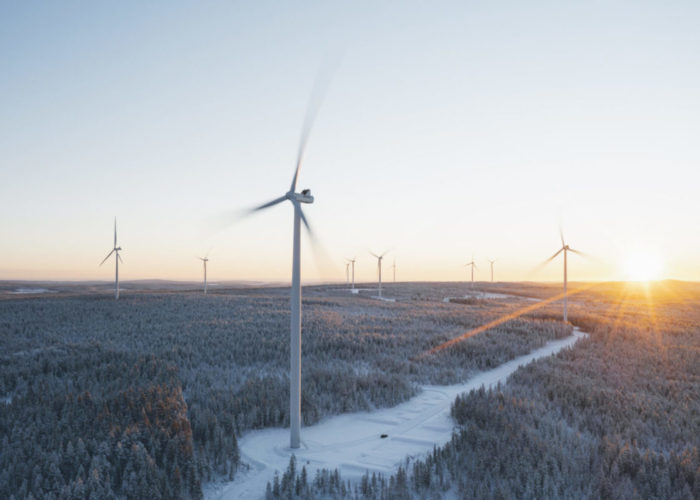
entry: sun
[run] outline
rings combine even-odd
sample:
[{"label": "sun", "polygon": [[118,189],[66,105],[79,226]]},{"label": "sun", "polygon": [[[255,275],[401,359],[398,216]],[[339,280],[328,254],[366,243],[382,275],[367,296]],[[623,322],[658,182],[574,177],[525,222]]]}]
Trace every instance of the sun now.
[{"label": "sun", "polygon": [[637,251],[629,254],[623,263],[623,268],[625,275],[629,281],[651,281],[659,278],[663,269],[663,264],[661,258],[654,253],[642,251]]}]

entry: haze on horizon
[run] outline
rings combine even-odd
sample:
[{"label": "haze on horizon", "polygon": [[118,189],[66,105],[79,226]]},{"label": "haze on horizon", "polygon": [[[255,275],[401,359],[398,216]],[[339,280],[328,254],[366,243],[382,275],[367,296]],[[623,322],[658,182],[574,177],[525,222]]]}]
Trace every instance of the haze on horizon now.
[{"label": "haze on horizon", "polygon": [[32,2],[0,4],[0,279],[113,279],[113,264],[98,265],[111,248],[113,216],[117,216],[123,260],[121,279],[200,280],[200,255],[210,251],[209,280],[290,280],[292,211],[287,203],[247,219],[212,237],[203,231],[207,218],[225,211],[251,207],[284,194],[291,180],[302,121],[315,75],[328,57],[341,59],[311,135],[298,187],[311,189],[316,201],[305,210],[329,257],[316,264],[308,240],[303,243],[302,275],[305,281],[345,280],[344,258],[357,256],[356,281],[374,281],[377,263],[367,252],[394,249],[384,260],[384,280],[391,281],[390,263],[396,258],[398,280],[465,281],[472,253],[479,266],[476,280],[488,280],[488,258],[496,259],[496,280],[559,280],[562,272],[559,259],[534,275],[528,271],[559,249],[559,220],[571,245],[596,257],[590,261],[570,256],[569,280],[625,279],[630,260],[658,264],[657,277],[700,281],[700,199],[697,195],[700,167],[700,5],[694,2],[538,2],[444,2],[440,8],[420,2],[384,3],[361,2],[283,5],[270,2],[190,4],[184,2],[43,4]]}]

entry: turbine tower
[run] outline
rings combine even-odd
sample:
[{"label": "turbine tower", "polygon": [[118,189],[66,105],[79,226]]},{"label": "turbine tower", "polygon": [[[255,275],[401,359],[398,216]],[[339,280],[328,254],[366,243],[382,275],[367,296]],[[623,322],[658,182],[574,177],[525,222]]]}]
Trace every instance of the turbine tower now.
[{"label": "turbine tower", "polygon": [[475,268],[479,269],[478,268],[475,264],[473,254],[472,256],[472,260],[466,264],[465,263],[465,267],[471,267],[471,288],[473,291],[474,287],[474,270]]},{"label": "turbine tower", "polygon": [[[354,270],[356,259],[356,257],[351,258],[353,259],[348,259],[346,258],[347,263],[346,266],[350,265],[352,270],[351,274],[352,278],[351,285],[351,289],[353,290],[355,289],[354,284]],[[346,269],[347,271],[347,266]]]},{"label": "turbine tower", "polygon": [[200,259],[203,263],[204,283],[204,293],[206,296],[207,292],[207,268],[208,256],[203,257],[205,258],[199,257],[196,258]]},{"label": "turbine tower", "polygon": [[488,261],[490,264],[491,281],[493,284],[494,278],[494,263],[497,261],[495,260],[488,260]]},{"label": "turbine tower", "polygon": [[[302,129],[294,175],[288,191],[281,196],[261,205],[249,210],[246,214],[252,214],[286,201],[292,202],[293,211],[292,277],[291,281],[290,302],[291,313],[290,324],[290,447],[295,449],[300,447],[301,408],[301,296],[300,271],[300,227],[302,222],[312,239],[314,235],[300,204],[310,204],[314,202],[314,198],[308,188],[297,192],[297,182],[308,138],[321,101],[321,91],[325,89],[323,83],[318,78],[314,86]],[[237,211],[233,220],[239,219],[241,214]]]},{"label": "turbine tower", "polygon": [[392,266],[393,274],[393,281],[395,284],[396,280],[396,261],[394,258]]},{"label": "turbine tower", "polygon": [[350,263],[348,262],[346,262],[346,285],[348,285],[350,281],[349,276],[349,269]]},{"label": "turbine tower", "polygon": [[100,264],[100,266],[103,265],[112,254],[115,253],[115,300],[119,300],[119,262],[123,262],[119,253],[123,249],[117,245],[117,231],[116,216],[114,219],[114,244],[113,249],[109,252],[105,258]]},{"label": "turbine tower", "polygon": [[378,262],[378,295],[381,299],[382,296],[381,291],[382,293],[381,283],[382,285],[381,277],[381,273],[382,269],[381,264],[382,264],[382,260],[385,254],[389,252],[388,251],[387,249],[386,251],[379,255],[376,254],[372,252],[368,252],[372,255],[377,258]]},{"label": "turbine tower", "polygon": [[564,292],[563,299],[563,320],[565,324],[568,320],[568,304],[567,293],[568,279],[567,275],[568,257],[568,251],[585,257],[585,254],[570,247],[564,240],[563,231],[560,230],[560,235],[562,246],[555,254],[541,264],[543,266],[550,262],[560,254],[563,252],[563,262],[564,266],[563,271],[564,271],[563,278],[563,288]]}]

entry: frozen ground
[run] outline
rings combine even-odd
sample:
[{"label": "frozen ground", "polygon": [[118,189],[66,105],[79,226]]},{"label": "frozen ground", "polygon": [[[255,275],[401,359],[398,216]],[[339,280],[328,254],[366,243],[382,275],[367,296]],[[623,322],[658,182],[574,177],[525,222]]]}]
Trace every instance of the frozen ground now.
[{"label": "frozen ground", "polygon": [[453,299],[468,299],[472,298],[483,299],[511,299],[516,298],[528,300],[533,301],[539,301],[540,299],[529,297],[522,297],[509,294],[495,293],[491,292],[475,291],[471,291],[466,295],[458,297],[445,297],[443,300],[444,303],[449,303]]},{"label": "frozen ground", "polygon": [[207,485],[204,492],[206,500],[256,499],[264,497],[267,482],[272,480],[276,470],[282,475],[293,452],[296,456],[299,468],[304,464],[313,479],[317,468],[339,469],[344,479],[357,479],[366,472],[393,473],[407,457],[415,457],[432,451],[433,447],[445,444],[451,437],[454,425],[450,413],[450,406],[457,395],[484,386],[488,388],[506,380],[517,368],[539,358],[551,355],[571,346],[586,334],[575,328],[573,335],[564,339],[549,342],[543,347],[473,377],[465,383],[448,386],[425,386],[419,395],[402,404],[392,408],[330,417],[313,426],[302,428],[302,448],[292,451],[288,446],[289,428],[274,428],[248,432],[239,441],[242,461],[250,466],[249,470],[239,472],[233,482]]}]

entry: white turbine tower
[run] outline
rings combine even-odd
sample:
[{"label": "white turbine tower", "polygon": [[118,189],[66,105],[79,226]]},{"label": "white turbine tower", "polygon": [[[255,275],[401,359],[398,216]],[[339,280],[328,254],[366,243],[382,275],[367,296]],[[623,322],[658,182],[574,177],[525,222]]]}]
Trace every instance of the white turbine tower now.
[{"label": "white turbine tower", "polygon": [[[352,276],[351,285],[351,289],[353,290],[355,289],[354,284],[354,270],[356,259],[354,256],[352,259],[345,259],[347,262],[346,266],[350,265],[351,267],[351,278]],[[347,266],[346,269],[347,271]]]},{"label": "white turbine tower", "polygon": [[478,268],[475,263],[473,255],[472,256],[472,260],[466,264],[465,263],[465,267],[471,267],[471,288],[473,291],[474,285],[474,270],[475,268],[479,269]]},{"label": "white turbine tower", "polygon": [[[290,448],[300,448],[301,409],[301,295],[300,272],[300,227],[302,222],[313,239],[313,234],[306,218],[302,210],[301,203],[310,204],[315,201],[308,188],[297,193],[297,181],[304,155],[305,148],[314,119],[320,105],[323,82],[316,80],[302,130],[294,175],[289,190],[282,196],[249,210],[248,214],[257,212],[286,201],[291,202],[294,211],[293,224],[293,242],[292,275],[290,297],[291,313],[290,326]],[[234,221],[240,218],[241,213],[237,212],[232,218]]]},{"label": "white turbine tower", "polygon": [[378,295],[381,299],[381,294],[382,290],[381,286],[382,282],[381,280],[382,274],[381,275],[382,269],[382,260],[385,254],[389,252],[388,251],[387,249],[386,251],[379,255],[376,254],[372,252],[368,252],[372,255],[377,258],[378,262]]},{"label": "white turbine tower", "polygon": [[567,277],[568,256],[568,252],[572,252],[585,257],[585,254],[572,248],[565,243],[563,233],[560,229],[560,235],[562,246],[555,254],[541,264],[542,267],[551,261],[563,252],[564,260],[563,288],[564,292],[563,299],[563,320],[565,324],[568,320],[568,314],[567,305],[568,307],[567,293],[568,275]]},{"label": "white turbine tower", "polygon": [[207,292],[207,268],[208,256],[203,257],[205,258],[200,257],[196,257],[199,259],[203,262],[203,266],[204,280],[203,284],[204,288],[204,293],[206,296]]},{"label": "white turbine tower", "polygon": [[392,266],[393,274],[393,281],[395,284],[396,280],[396,261],[394,258]]},{"label": "white turbine tower", "polygon": [[123,262],[119,253],[123,249],[117,245],[117,231],[116,216],[114,219],[114,244],[113,249],[109,252],[105,258],[100,264],[100,266],[106,262],[109,257],[115,252],[115,300],[119,300],[119,262]]},{"label": "white turbine tower", "polygon": [[491,282],[495,281],[494,280],[494,263],[497,261],[495,260],[488,260],[488,261],[490,264]]}]

